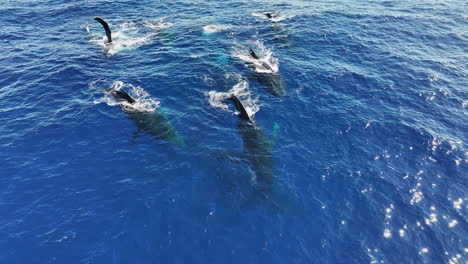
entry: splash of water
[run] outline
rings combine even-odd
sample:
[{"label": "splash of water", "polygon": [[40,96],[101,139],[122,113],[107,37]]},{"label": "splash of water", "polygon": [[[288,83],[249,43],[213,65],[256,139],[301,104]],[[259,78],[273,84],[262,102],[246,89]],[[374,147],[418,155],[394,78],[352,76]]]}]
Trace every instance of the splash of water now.
[{"label": "splash of water", "polygon": [[158,30],[168,28],[173,26],[175,24],[170,22],[165,22],[164,19],[160,19],[159,21],[155,22],[156,21],[145,20],[143,23],[146,27],[154,30]]},{"label": "splash of water", "polygon": [[223,25],[219,25],[213,24],[211,25],[207,25],[203,27],[203,35],[207,36],[215,33],[224,31],[230,28],[229,26]]},{"label": "splash of water", "polygon": [[250,53],[248,48],[244,46],[240,46],[234,49],[233,56],[237,57],[249,65],[258,73],[277,73],[279,70],[279,62],[277,58],[273,56],[273,52],[264,45],[261,41],[257,40],[255,43],[256,47],[256,54],[258,57],[258,59],[252,57]]},{"label": "splash of water", "polygon": [[[227,99],[234,95],[239,98],[251,118],[259,111],[260,107],[258,103],[258,98],[252,98],[251,93],[248,82],[243,79],[240,75],[235,74],[226,76],[229,78],[233,77],[233,78],[237,79],[237,82],[229,91],[225,92],[210,91],[206,94],[209,96],[209,102],[211,106],[225,110],[230,112],[229,107],[226,103]],[[236,110],[233,114],[239,114]]]},{"label": "splash of water", "polygon": [[[124,108],[128,112],[152,112],[159,108],[160,102],[155,99],[150,97],[150,94],[141,87],[119,81],[114,81],[109,86],[105,80],[97,80],[92,82],[88,85],[91,89],[96,90],[104,90],[104,96],[95,100],[94,99],[94,104],[105,103],[110,106],[118,105]],[[108,90],[117,90],[115,91],[123,90],[129,94],[136,102],[132,104],[124,101],[120,101],[116,100],[113,96],[106,92]]]},{"label": "splash of water", "polygon": [[85,28],[91,37],[89,41],[101,47],[104,53],[108,56],[112,56],[121,51],[134,49],[150,42],[153,36],[157,35],[157,32],[152,31],[148,33],[148,29],[154,30],[168,27],[173,24],[168,23],[161,20],[159,23],[155,24],[149,21],[144,21],[143,23],[127,22],[113,26],[113,31],[112,36],[113,40],[111,44],[107,42],[107,37],[100,33],[96,33],[92,32],[89,26]]}]

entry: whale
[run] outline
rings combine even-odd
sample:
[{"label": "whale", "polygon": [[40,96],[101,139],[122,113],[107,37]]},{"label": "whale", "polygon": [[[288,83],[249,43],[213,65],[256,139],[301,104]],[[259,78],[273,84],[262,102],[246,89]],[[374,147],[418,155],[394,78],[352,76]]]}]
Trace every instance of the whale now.
[{"label": "whale", "polygon": [[106,33],[107,39],[107,43],[112,43],[112,34],[109,26],[107,22],[103,19],[99,17],[95,17],[94,20],[98,21],[103,27]]},{"label": "whale", "polygon": [[130,104],[132,104],[136,103],[136,100],[133,98],[127,93],[123,91],[119,90],[108,89],[107,88],[106,93],[110,95],[115,99],[120,102],[126,102]]},{"label": "whale", "polygon": [[268,92],[276,97],[283,97],[286,93],[286,86],[280,74],[272,68],[272,65],[260,59],[260,58],[255,52],[252,48],[249,48],[249,53],[251,57],[257,61],[256,65],[251,64],[251,68],[261,67],[266,70],[271,72],[259,72],[255,71],[253,75],[249,78],[256,80],[262,84],[266,88],[267,92]]},{"label": "whale", "polygon": [[137,102],[138,101],[129,95],[129,94],[122,90],[106,89],[105,93],[112,97],[120,106],[123,112],[127,114],[129,119],[134,121],[137,127],[137,131],[133,134],[133,139],[135,139],[141,134],[145,133],[151,135],[156,139],[165,141],[180,147],[185,145],[184,140],[175,128],[165,116],[164,114],[157,111],[142,111],[134,107]]},{"label": "whale", "polygon": [[272,66],[268,63],[264,61],[261,61],[257,54],[254,51],[250,46],[249,50],[250,56],[254,59],[261,63],[261,66],[265,69],[273,72],[274,70]]},{"label": "whale", "polygon": [[263,12],[265,13],[260,13],[265,16],[270,20],[274,22],[274,20],[272,20],[280,15],[280,13],[278,12]]},{"label": "whale", "polygon": [[275,176],[273,159],[272,154],[272,145],[266,136],[263,130],[250,115],[249,115],[244,106],[237,96],[233,95],[225,100],[232,102],[239,113],[238,129],[243,141],[243,152],[238,157],[248,163],[255,175],[255,189],[259,191],[266,199],[270,194],[273,184]]}]

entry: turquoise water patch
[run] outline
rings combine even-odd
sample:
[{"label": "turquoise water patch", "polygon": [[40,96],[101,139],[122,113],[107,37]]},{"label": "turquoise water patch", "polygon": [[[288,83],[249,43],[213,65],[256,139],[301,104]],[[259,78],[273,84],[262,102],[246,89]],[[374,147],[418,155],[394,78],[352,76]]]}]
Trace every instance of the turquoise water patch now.
[{"label": "turquoise water patch", "polygon": [[217,61],[219,64],[226,65],[227,65],[229,61],[229,55],[222,51],[221,51],[219,52],[218,53]]}]

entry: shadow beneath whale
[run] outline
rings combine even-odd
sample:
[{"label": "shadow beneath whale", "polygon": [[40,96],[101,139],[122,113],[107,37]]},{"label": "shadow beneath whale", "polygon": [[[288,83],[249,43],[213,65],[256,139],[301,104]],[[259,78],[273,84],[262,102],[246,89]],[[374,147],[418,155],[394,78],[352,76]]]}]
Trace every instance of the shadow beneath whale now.
[{"label": "shadow beneath whale", "polygon": [[252,119],[250,117],[239,99],[235,96],[231,96],[228,100],[232,102],[235,106],[237,111],[239,111],[239,118],[238,129],[243,141],[243,152],[239,155],[237,155],[242,161],[246,161],[253,172],[255,177],[253,181],[254,182],[254,186],[258,193],[267,198],[271,190],[275,177],[271,143],[266,136],[263,129]]},{"label": "shadow beneath whale", "polygon": [[[262,127],[250,116],[240,99],[235,95],[231,94],[228,98],[221,100],[231,102],[235,107],[238,113],[238,118],[237,129],[241,137],[243,147],[241,152],[232,152],[228,150],[216,153],[214,157],[218,160],[217,164],[216,173],[219,179],[226,189],[226,193],[231,201],[239,201],[236,204],[242,208],[254,208],[261,204],[265,209],[272,210],[277,213],[286,213],[292,215],[301,215],[304,210],[293,193],[277,178],[273,153],[273,143],[269,138]],[[232,166],[238,164],[242,166]]]},{"label": "shadow beneath whale", "polygon": [[129,119],[134,121],[137,127],[137,131],[133,134],[133,141],[140,135],[144,133],[152,136],[156,139],[165,141],[177,146],[185,146],[184,140],[175,128],[167,118],[164,113],[155,110],[151,111],[142,111],[135,107],[137,101],[124,91],[108,89],[105,92],[117,101],[123,112],[127,114]]},{"label": "shadow beneath whale", "polygon": [[165,116],[159,112],[156,111],[152,112],[128,112],[128,118],[134,121],[137,126],[137,130],[132,138],[135,139],[140,135],[144,133],[148,134],[159,140],[169,142],[177,146],[184,146],[185,144],[183,139],[175,128]]},{"label": "shadow beneath whale", "polygon": [[240,55],[241,59],[254,71],[249,77],[249,79],[257,81],[263,85],[269,93],[277,97],[283,97],[286,93],[286,86],[280,74],[278,67],[278,60],[271,55],[271,51],[267,50],[260,42],[260,47],[262,47],[262,52],[260,56],[250,47],[249,50],[248,55]]},{"label": "shadow beneath whale", "polygon": [[267,92],[275,96],[276,97],[283,97],[286,93],[286,86],[280,74],[278,73],[253,73],[249,78],[249,79],[258,81],[260,83],[264,86]]}]

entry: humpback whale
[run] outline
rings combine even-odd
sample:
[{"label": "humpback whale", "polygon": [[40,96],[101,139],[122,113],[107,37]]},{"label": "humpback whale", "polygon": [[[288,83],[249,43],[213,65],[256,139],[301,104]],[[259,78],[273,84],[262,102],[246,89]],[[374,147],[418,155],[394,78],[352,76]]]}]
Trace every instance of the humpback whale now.
[{"label": "humpback whale", "polygon": [[255,13],[257,12],[252,13],[253,16],[258,17],[263,20],[267,20],[274,23],[282,21],[289,18],[293,17],[293,16],[282,15],[282,11],[269,11],[267,12],[261,12]]},{"label": "humpback whale", "polygon": [[264,69],[268,71],[274,72],[276,71],[271,64],[267,62],[260,59],[258,55],[254,52],[254,51],[250,46],[249,51],[250,49],[250,55],[253,59],[257,60]]},{"label": "humpback whale", "polygon": [[135,138],[142,133],[147,133],[157,139],[166,141],[178,146],[184,146],[184,139],[179,135],[177,131],[163,114],[157,111],[143,111],[139,110],[134,107],[137,102],[138,101],[129,95],[129,94],[122,90],[106,89],[105,93],[115,99],[119,104],[123,112],[127,113],[129,119],[134,121],[137,126],[137,130],[133,138]]},{"label": "humpback whale", "polygon": [[115,90],[109,89],[105,91],[115,99],[119,101],[124,101],[130,104],[132,104],[136,103],[136,100],[132,98],[129,94],[125,92],[120,90]]},{"label": "humpback whale", "polygon": [[247,161],[255,175],[256,180],[255,185],[256,189],[260,191],[262,195],[269,197],[275,176],[273,167],[272,146],[264,133],[263,129],[249,115],[244,106],[237,96],[233,95],[230,98],[226,99],[232,102],[239,113],[238,117],[239,117],[238,129],[241,135],[243,142],[243,153],[240,155],[243,160]]},{"label": "humpback whale", "polygon": [[259,58],[256,53],[255,53],[251,47],[249,48],[250,50],[250,55],[255,59],[259,60]]},{"label": "humpback whale", "polygon": [[269,20],[273,22],[278,22],[274,20],[277,19],[280,14],[279,12],[265,12],[263,13],[259,13],[267,17],[268,19]]},{"label": "humpback whale", "polygon": [[103,27],[106,33],[106,34],[108,41],[106,42],[111,43],[112,43],[112,40],[111,31],[107,22],[101,18],[99,17],[95,17],[94,20],[98,21]]},{"label": "humpback whale", "polygon": [[268,92],[277,97],[281,97],[285,95],[286,91],[285,85],[278,71],[273,68],[271,64],[261,59],[255,52],[252,48],[249,48],[249,53],[252,58],[257,62],[249,65],[254,68],[254,70],[258,67],[267,72],[260,72],[256,71],[251,78],[258,81],[265,86]]}]

